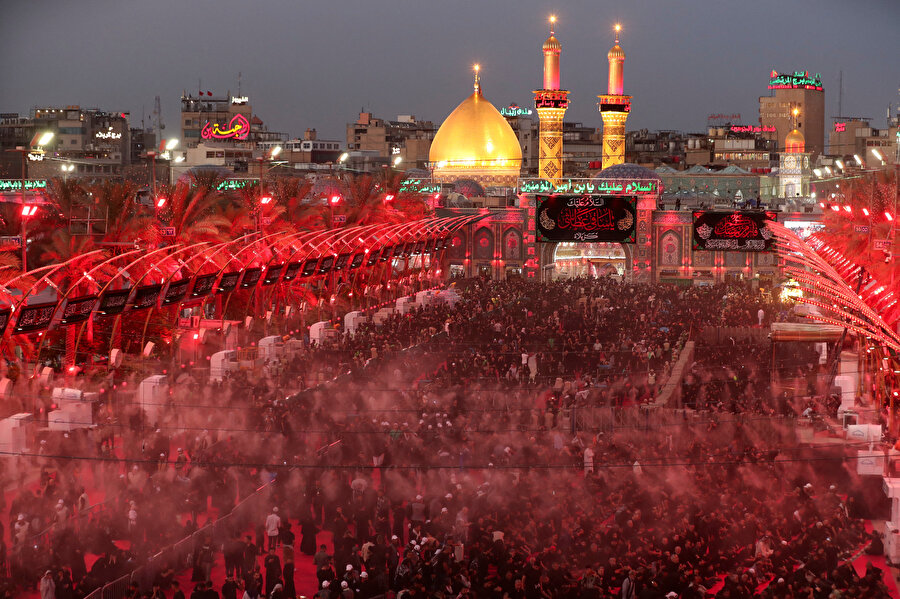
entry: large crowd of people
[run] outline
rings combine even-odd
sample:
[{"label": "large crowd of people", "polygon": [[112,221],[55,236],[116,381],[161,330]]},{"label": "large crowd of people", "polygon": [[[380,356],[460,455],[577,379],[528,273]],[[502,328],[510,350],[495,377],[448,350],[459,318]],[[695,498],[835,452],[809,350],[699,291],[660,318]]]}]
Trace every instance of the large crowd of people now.
[{"label": "large crowd of people", "polygon": [[[751,327],[786,317],[784,307],[741,285],[682,288],[590,278],[551,282],[467,280],[457,283],[458,299],[413,308],[252,369],[239,371],[214,384],[183,377],[167,400],[142,413],[134,402],[110,399],[98,427],[49,436],[36,453],[10,465],[3,478],[16,485],[2,556],[12,572],[8,597],[25,588],[39,589],[43,599],[78,599],[142,565],[155,553],[226,513],[266,482],[272,492],[250,526],[196,539],[188,562],[158,565],[123,595],[132,597],[212,599],[281,599],[315,595],[321,599],[494,597],[498,599],[762,597],[889,597],[877,568],[859,576],[850,563],[862,550],[877,551],[881,539],[864,528],[865,507],[843,493],[850,477],[839,456],[815,460],[796,440],[793,403],[779,401],[757,347],[699,346],[681,399],[662,406],[662,391],[682,347],[708,326]],[[297,587],[296,572],[315,571],[315,588]],[[191,571],[191,589],[178,586],[184,567]],[[223,562],[226,580],[214,580],[213,570]]]}]

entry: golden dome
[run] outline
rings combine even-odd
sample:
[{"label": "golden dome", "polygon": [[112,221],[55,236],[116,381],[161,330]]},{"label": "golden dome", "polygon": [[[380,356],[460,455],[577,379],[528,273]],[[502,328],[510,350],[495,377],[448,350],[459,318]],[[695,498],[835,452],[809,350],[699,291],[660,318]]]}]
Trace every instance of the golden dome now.
[{"label": "golden dome", "polygon": [[625,61],[625,54],[623,49],[619,46],[618,42],[612,47],[608,53],[608,60],[614,60],[612,59],[621,60]]},{"label": "golden dome", "polygon": [[795,128],[786,136],[785,143],[785,151],[789,153],[800,153],[804,152],[805,146],[805,139],[803,135],[799,130]]},{"label": "golden dome", "polygon": [[479,88],[474,93],[464,100],[444,121],[436,133],[430,147],[429,160],[432,164],[435,177],[443,179],[468,178],[483,179],[489,183],[502,184],[497,178],[517,177],[521,168],[522,154],[518,139],[506,120],[493,105],[482,96]]},{"label": "golden dome", "polygon": [[557,38],[552,34],[551,34],[543,44],[543,52],[554,51],[558,52],[561,51],[561,45]]}]

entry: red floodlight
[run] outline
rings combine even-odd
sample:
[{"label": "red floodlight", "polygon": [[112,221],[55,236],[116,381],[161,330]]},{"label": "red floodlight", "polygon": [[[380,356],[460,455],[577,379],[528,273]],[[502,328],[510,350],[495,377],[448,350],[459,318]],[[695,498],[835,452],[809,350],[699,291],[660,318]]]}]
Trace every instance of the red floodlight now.
[{"label": "red floodlight", "polygon": [[24,217],[29,217],[35,215],[38,207],[34,205],[30,206],[26,205],[22,207],[21,215]]},{"label": "red floodlight", "polygon": [[332,196],[330,199],[331,204],[337,204],[340,202],[341,198],[339,195],[334,195],[336,196]]},{"label": "red floodlight", "polygon": [[885,211],[885,216],[888,221],[893,221],[894,219],[892,215],[889,211]]},{"label": "red floodlight", "polygon": [[394,195],[390,194],[389,194],[385,196],[384,201],[386,202],[390,202],[394,200]]},{"label": "red floodlight", "polygon": [[165,204],[167,200],[165,197],[161,197],[157,199],[156,206],[158,208],[162,208]]},{"label": "red floodlight", "polygon": [[265,195],[267,196],[261,196],[260,199],[260,203],[264,205],[266,205],[272,202],[273,199],[272,196]]},{"label": "red floodlight", "polygon": [[867,208],[863,207],[862,210],[862,211],[865,216],[869,216],[869,212]]}]

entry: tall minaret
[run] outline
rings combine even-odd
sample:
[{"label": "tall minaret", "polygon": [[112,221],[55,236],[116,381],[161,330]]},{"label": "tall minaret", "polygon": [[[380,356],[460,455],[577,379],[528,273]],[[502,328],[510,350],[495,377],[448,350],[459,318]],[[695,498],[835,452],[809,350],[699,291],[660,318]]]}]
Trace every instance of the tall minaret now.
[{"label": "tall minaret", "polygon": [[602,168],[624,163],[625,139],[625,123],[630,112],[631,102],[631,96],[623,95],[623,70],[625,58],[625,53],[619,45],[619,34],[621,26],[616,24],[615,44],[608,54],[609,68],[608,90],[607,94],[598,96],[600,100],[599,107],[603,124],[603,131]]},{"label": "tall minaret", "polygon": [[563,175],[562,154],[563,139],[562,130],[563,120],[568,104],[568,91],[559,89],[559,60],[561,45],[554,35],[555,16],[550,16],[550,35],[543,45],[544,64],[543,71],[543,89],[534,91],[535,105],[540,120],[539,145],[539,162],[538,177],[552,181]]}]

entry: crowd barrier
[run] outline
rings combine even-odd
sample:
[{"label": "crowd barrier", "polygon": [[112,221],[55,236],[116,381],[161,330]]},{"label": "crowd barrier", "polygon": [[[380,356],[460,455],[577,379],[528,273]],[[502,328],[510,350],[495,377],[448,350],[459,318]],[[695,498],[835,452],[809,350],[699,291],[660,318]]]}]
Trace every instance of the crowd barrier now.
[{"label": "crowd barrier", "polygon": [[132,584],[136,585],[141,594],[150,591],[158,574],[171,564],[177,573],[193,566],[193,555],[207,538],[210,542],[212,547],[220,549],[225,540],[235,533],[244,532],[254,522],[260,522],[268,511],[273,483],[270,482],[258,488],[234,507],[231,511],[175,543],[164,548],[150,558],[147,562],[128,573],[106,584],[87,595],[85,599],[125,599]]}]

